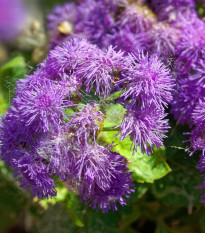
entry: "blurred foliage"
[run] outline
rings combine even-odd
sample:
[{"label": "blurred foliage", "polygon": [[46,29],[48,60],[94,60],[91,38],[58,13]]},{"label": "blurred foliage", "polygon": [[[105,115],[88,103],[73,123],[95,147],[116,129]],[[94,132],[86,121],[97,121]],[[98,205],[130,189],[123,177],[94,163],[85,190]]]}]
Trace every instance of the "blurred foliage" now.
[{"label": "blurred foliage", "polygon": [[0,114],[3,114],[11,102],[12,97],[13,97],[15,92],[14,90],[16,83],[17,80],[24,77],[24,75],[26,72],[26,64],[24,59],[22,56],[18,56],[16,57],[15,57],[9,61],[4,65],[1,67],[0,68]]}]

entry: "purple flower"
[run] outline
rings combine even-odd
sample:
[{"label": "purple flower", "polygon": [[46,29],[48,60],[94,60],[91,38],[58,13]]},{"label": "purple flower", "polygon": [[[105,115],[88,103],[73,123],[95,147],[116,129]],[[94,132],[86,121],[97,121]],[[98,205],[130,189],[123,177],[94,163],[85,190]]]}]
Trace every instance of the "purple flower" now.
[{"label": "purple flower", "polygon": [[170,23],[176,23],[180,22],[183,17],[189,16],[189,18],[190,20],[194,13],[196,14],[194,11],[194,9],[196,4],[195,4],[194,0],[152,0],[152,4],[155,11],[157,13],[160,20],[166,21]]},{"label": "purple flower", "polygon": [[194,65],[202,59],[204,58],[205,54],[205,40],[203,36],[202,36],[205,32],[205,26],[204,22],[200,21],[197,25],[193,26],[189,26],[184,29],[183,32],[180,43],[176,46],[176,52],[177,58],[175,62],[175,65],[177,72],[181,74],[185,74],[190,71],[190,69],[194,67]]},{"label": "purple flower", "polygon": [[136,4],[131,4],[127,6],[123,12],[119,15],[119,19],[117,22],[117,23],[122,29],[124,28],[128,28],[131,32],[136,33],[136,34],[145,32],[151,29],[154,23],[155,25],[156,23],[156,17],[150,9],[145,6],[140,5],[135,3]]},{"label": "purple flower", "polygon": [[51,79],[65,79],[66,75],[69,77],[70,75],[74,74],[79,66],[83,63],[94,53],[99,50],[95,45],[92,45],[87,42],[87,40],[76,37],[74,37],[61,45],[63,46],[56,46],[55,49],[51,50],[48,55],[48,56],[47,60],[42,64],[47,68],[45,68],[48,75]]},{"label": "purple flower", "polygon": [[59,177],[60,180],[65,181],[69,179],[73,179],[74,175],[75,160],[74,162],[76,151],[79,150],[79,146],[74,137],[74,135],[70,130],[70,128],[66,125],[59,127],[61,128],[57,131],[53,131],[53,130],[44,135],[43,135],[39,138],[38,143],[36,147],[36,154],[45,161],[46,161],[46,169],[49,175],[55,174],[54,175]]},{"label": "purple flower", "polygon": [[168,125],[168,120],[163,118],[165,118],[167,114],[165,114],[163,109],[158,109],[154,106],[148,107],[144,109],[139,107],[128,104],[124,107],[128,110],[120,126],[120,130],[118,133],[118,137],[119,135],[122,142],[125,137],[130,136],[130,138],[133,142],[132,146],[133,148],[133,153],[137,152],[137,147],[140,147],[142,153],[147,153],[149,156],[152,152],[153,145],[158,148],[163,146],[163,139],[167,137],[165,134],[168,130],[169,126]]},{"label": "purple flower", "polygon": [[203,59],[198,60],[193,66],[193,68],[192,73],[193,73],[190,77],[190,79],[194,81],[200,86],[201,86],[205,87],[205,62],[204,58],[205,58],[204,56]]},{"label": "purple flower", "polygon": [[98,105],[94,104],[94,105],[87,104],[85,107],[80,109],[81,111],[78,112],[73,115],[71,115],[72,119],[68,122],[67,126],[77,139],[80,145],[90,144],[89,143],[91,138],[92,138],[94,142],[97,135],[96,135],[102,125],[103,121],[105,118],[104,114],[102,112],[98,111]]},{"label": "purple flower", "polygon": [[47,26],[48,30],[54,33],[57,31],[59,32],[59,29],[58,29],[61,23],[65,23],[65,22],[69,23],[73,25],[75,22],[77,17],[77,13],[76,4],[74,3],[66,3],[62,6],[58,5],[54,7],[52,11],[47,17]]},{"label": "purple flower", "polygon": [[17,81],[15,90],[18,95],[20,95],[25,91],[32,91],[35,86],[39,86],[39,83],[48,81],[49,78],[46,73],[44,69],[44,67],[39,67],[33,74],[25,75],[26,76],[22,79],[20,79]]},{"label": "purple flower", "polygon": [[174,118],[178,120],[178,123],[182,125],[186,123],[190,125],[190,126],[193,124],[192,119],[192,114],[195,108],[199,101],[199,99],[201,99],[205,98],[205,89],[190,78],[191,74],[187,76],[181,76],[178,81],[178,86],[176,90],[173,95],[174,98],[172,104],[171,113],[174,114]]},{"label": "purple flower", "polygon": [[196,107],[193,112],[192,117],[193,115],[193,121],[195,125],[197,125],[203,122],[205,122],[205,99],[204,97],[204,101],[199,101],[199,102],[196,106]]},{"label": "purple flower", "polygon": [[[94,145],[90,144],[83,147],[81,152],[77,159],[76,164],[76,173],[78,180],[83,183],[82,184],[86,190],[86,195],[91,195],[95,188],[95,186],[97,186],[104,191],[108,190],[110,188],[112,181],[113,172],[115,172],[115,169],[112,164],[112,160],[110,160],[109,154],[112,153],[108,150],[106,150],[103,146],[99,146],[96,142]],[[81,191],[83,195],[84,192]]]},{"label": "purple flower", "polygon": [[13,157],[16,152],[17,148],[29,148],[35,146],[35,140],[38,136],[36,133],[35,128],[29,127],[25,127],[25,123],[24,120],[21,115],[21,111],[19,110],[19,106],[14,99],[10,108],[6,113],[6,115],[1,118],[0,132],[1,150],[1,155],[3,160],[9,165],[11,164],[11,161]]},{"label": "purple flower", "polygon": [[32,127],[34,131],[40,133],[48,131],[51,127],[58,128],[63,121],[62,116],[65,116],[64,110],[72,105],[70,101],[65,99],[67,96],[66,90],[63,86],[59,87],[55,85],[52,81],[48,80],[47,82],[42,82],[38,85],[34,86],[32,90],[26,90],[19,95],[15,98],[15,102],[18,106],[19,112],[20,110],[20,115],[25,124],[25,127]]},{"label": "purple flower", "polygon": [[167,24],[160,22],[156,24],[155,24],[150,31],[147,32],[149,39],[150,47],[151,52],[159,54],[159,55],[167,57],[168,56],[175,53],[177,43],[179,43],[181,34],[179,30]]},{"label": "purple flower", "polygon": [[[80,171],[79,174],[81,177],[80,189],[81,199],[85,200],[85,203],[93,208],[98,210],[100,209],[104,212],[108,212],[110,209],[117,210],[116,202],[119,202],[122,206],[127,204],[124,197],[129,198],[131,193],[135,191],[130,187],[134,185],[131,182],[131,173],[127,173],[126,165],[124,165],[125,159],[118,154],[110,151],[96,144],[83,154],[83,157],[80,157],[79,167]],[[81,168],[82,161],[86,165]]]},{"label": "purple flower", "polygon": [[0,41],[8,41],[13,39],[19,35],[22,32],[25,25],[26,19],[26,9],[23,3],[23,1],[19,0],[9,0],[11,1],[5,0],[1,0],[0,3]]},{"label": "purple flower", "polygon": [[199,124],[193,129],[191,133],[183,133],[186,135],[190,135],[190,136],[189,140],[185,140],[184,142],[190,142],[190,145],[185,151],[192,149],[192,153],[191,151],[190,156],[196,151],[202,151],[203,157],[205,154],[205,123],[200,123],[202,124]]},{"label": "purple flower", "polygon": [[17,181],[19,181],[22,188],[26,188],[27,192],[31,190],[31,192],[33,196],[37,195],[39,199],[40,198],[43,199],[44,197],[49,198],[55,196],[56,196],[57,192],[56,193],[54,181],[50,178],[46,170],[46,166],[42,163],[42,159],[34,155],[36,154],[31,151],[25,151],[23,156],[18,159],[19,160],[13,159],[13,165],[16,172],[14,176],[17,177]]},{"label": "purple flower", "polygon": [[100,1],[92,0],[86,0],[78,6],[79,16],[81,20],[79,20],[79,22],[76,26],[76,33],[83,33],[89,41],[93,43],[98,45],[100,47],[104,47],[103,44],[103,39],[104,37],[116,24],[113,18],[109,9],[106,5],[106,1],[98,0]]},{"label": "purple flower", "polygon": [[159,59],[157,55],[153,55],[149,56],[149,54],[142,51],[138,51],[138,54],[130,54],[129,57],[131,65],[124,73],[122,72],[124,78],[117,83],[118,84],[122,83],[122,82],[126,84],[126,91],[121,95],[126,99],[131,98],[133,103],[137,101],[141,103],[142,106],[149,106],[153,103],[158,106],[162,105],[162,104],[166,106],[172,100],[172,96],[171,94],[173,87],[174,80],[172,78],[169,70]]},{"label": "purple flower", "polygon": [[[202,156],[201,154],[200,159],[196,167],[197,167],[198,170],[200,170],[200,172],[204,172],[205,170],[205,157],[203,154]],[[205,188],[204,186],[203,189]]]},{"label": "purple flower", "polygon": [[95,86],[95,91],[98,95],[102,95],[104,98],[108,95],[109,95],[114,85],[115,77],[115,73],[117,73],[123,69],[126,65],[125,66],[126,60],[124,56],[123,58],[123,52],[120,51],[118,52],[115,51],[111,45],[107,50],[106,52],[101,51],[100,49],[97,53],[97,51],[90,56],[88,60],[83,63],[78,72],[81,74],[85,81],[84,82],[86,88],[86,92],[89,93]]},{"label": "purple flower", "polygon": [[121,51],[125,52],[125,54],[138,52],[136,51],[141,50],[149,50],[150,47],[149,44],[150,41],[146,33],[142,33],[136,34],[132,32],[127,28],[123,28],[120,27],[112,31],[112,34],[105,36],[105,40],[104,43],[106,46],[104,47],[108,47],[109,45],[110,44],[114,46],[117,51]]},{"label": "purple flower", "polygon": [[58,5],[54,7],[54,8],[51,13],[47,16],[47,26],[50,36],[50,46],[49,46],[51,49],[58,45],[62,44],[65,41],[70,38],[70,37],[75,31],[75,25],[78,15],[77,7],[75,3],[66,3],[62,6]]}]

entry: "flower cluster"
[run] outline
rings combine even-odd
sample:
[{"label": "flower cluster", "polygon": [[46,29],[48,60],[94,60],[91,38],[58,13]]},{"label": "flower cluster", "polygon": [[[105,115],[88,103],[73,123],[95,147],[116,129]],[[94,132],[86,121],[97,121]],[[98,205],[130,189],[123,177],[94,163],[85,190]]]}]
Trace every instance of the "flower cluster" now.
[{"label": "flower cluster", "polygon": [[[95,93],[105,96],[114,91],[122,91],[121,97],[116,100],[126,109],[126,113],[119,130],[118,135],[122,141],[128,135],[133,141],[134,153],[139,145],[143,152],[151,154],[153,145],[158,147],[162,145],[162,140],[165,136],[168,126],[167,121],[163,118],[165,117],[164,108],[171,104],[171,112],[179,124],[188,124],[192,130],[189,141],[191,146],[186,150],[193,149],[192,155],[197,150],[202,151],[202,156],[198,166],[201,171],[205,171],[205,154],[205,67],[205,23],[203,19],[200,19],[195,9],[196,5],[194,0],[167,0],[135,1],[117,0],[113,1],[101,0],[83,0],[75,4],[75,22],[72,21],[74,32],[86,38],[92,43],[105,50],[109,48],[110,44],[114,46],[116,51],[123,51],[126,56],[126,65],[119,57],[115,56],[118,65],[117,76],[111,76],[113,69],[106,69],[110,64],[110,57],[105,59],[103,66],[99,67],[99,63],[102,58],[98,55],[90,67],[90,74],[86,77],[86,91],[90,92],[93,87],[96,86]],[[97,81],[91,70],[95,71],[95,67],[101,72],[101,76]],[[116,63],[112,63],[112,67],[116,70]],[[66,10],[66,5],[61,8],[62,12]],[[173,75],[174,81],[170,75],[170,69]],[[205,204],[205,196],[201,198]],[[58,43],[65,39],[61,37]],[[100,70],[105,69],[104,75]],[[50,18],[55,12],[50,13]],[[205,180],[202,187],[205,188]]]},{"label": "flower cluster", "polygon": [[[88,41],[77,36],[73,36],[61,45],[57,46],[49,52],[47,58],[34,73],[17,82],[15,97],[10,108],[2,119],[0,130],[1,149],[2,159],[16,171],[15,175],[22,186],[40,198],[56,196],[56,192],[53,177],[57,177],[76,189],[82,200],[93,208],[100,209],[105,213],[110,209],[117,210],[117,201],[122,205],[126,205],[126,200],[133,191],[131,179],[131,174],[127,171],[125,158],[112,150],[113,145],[99,145],[98,135],[102,129],[106,116],[101,110],[101,106],[95,102],[100,99],[104,100],[115,92],[123,93],[115,100],[127,110],[117,135],[123,141],[128,135],[133,142],[133,152],[136,152],[138,145],[143,153],[151,154],[153,146],[159,147],[163,145],[163,139],[168,128],[168,120],[164,119],[166,115],[164,112],[167,105],[173,99],[171,94],[174,82],[168,69],[156,55],[151,55],[143,51],[139,51],[135,53],[126,53],[116,50],[111,46],[103,50]],[[94,96],[95,100],[86,100],[86,95]]]},{"label": "flower cluster", "polygon": [[[62,6],[56,6],[48,16],[48,27],[50,38],[50,50],[46,60],[42,62],[34,73],[18,81],[16,89],[16,95],[8,112],[2,119],[0,131],[1,150],[2,158],[15,170],[22,187],[26,188],[39,197],[50,197],[56,195],[53,175],[75,187],[82,200],[93,208],[102,209],[103,213],[111,209],[116,210],[118,201],[122,206],[133,191],[131,180],[131,174],[127,171],[125,158],[113,150],[112,145],[104,145],[98,138],[99,133],[105,129],[106,112],[102,108],[101,103],[110,101],[109,105],[118,103],[126,110],[119,125],[113,126],[112,130],[117,131],[116,135],[122,142],[128,136],[132,142],[133,157],[137,150],[150,155],[153,151],[153,147],[163,147],[163,141],[169,128],[166,110],[170,105],[170,112],[180,125],[188,124],[191,132],[185,134],[189,135],[187,151],[192,150],[191,155],[196,151],[200,151],[202,155],[197,167],[201,172],[205,172],[205,29],[205,21],[199,18],[195,10],[195,2],[191,0],[153,0],[145,5],[148,1],[104,0],[80,0],[75,3],[66,3]],[[201,199],[205,204],[205,195]],[[205,181],[200,188],[205,188]]]}]

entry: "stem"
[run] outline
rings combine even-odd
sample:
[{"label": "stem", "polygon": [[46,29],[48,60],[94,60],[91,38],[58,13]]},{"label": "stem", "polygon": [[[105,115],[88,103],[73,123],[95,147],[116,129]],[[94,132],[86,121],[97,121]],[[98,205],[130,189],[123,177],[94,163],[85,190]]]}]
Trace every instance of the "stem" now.
[{"label": "stem", "polygon": [[120,127],[115,128],[113,127],[105,127],[100,131],[119,131],[119,129]]}]

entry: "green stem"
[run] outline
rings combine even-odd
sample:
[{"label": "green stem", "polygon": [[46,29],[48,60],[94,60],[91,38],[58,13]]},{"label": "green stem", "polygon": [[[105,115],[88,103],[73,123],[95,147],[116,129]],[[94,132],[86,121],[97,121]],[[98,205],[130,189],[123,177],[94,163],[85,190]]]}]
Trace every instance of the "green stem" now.
[{"label": "green stem", "polygon": [[116,128],[112,127],[105,127],[100,131],[119,131],[119,127]]}]

